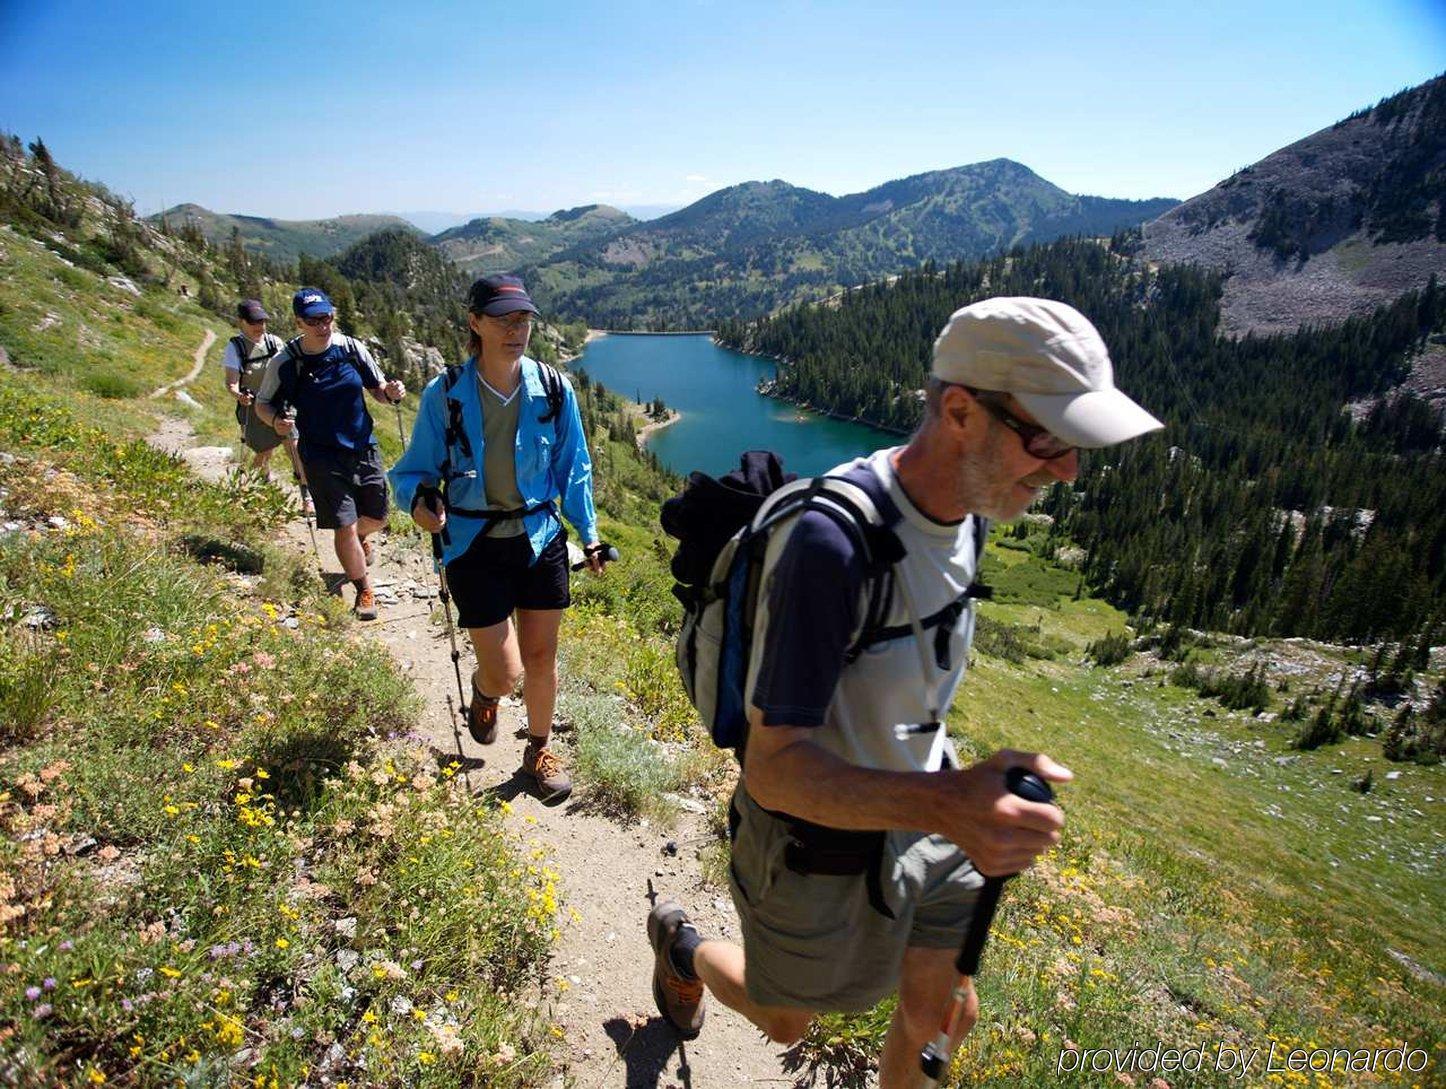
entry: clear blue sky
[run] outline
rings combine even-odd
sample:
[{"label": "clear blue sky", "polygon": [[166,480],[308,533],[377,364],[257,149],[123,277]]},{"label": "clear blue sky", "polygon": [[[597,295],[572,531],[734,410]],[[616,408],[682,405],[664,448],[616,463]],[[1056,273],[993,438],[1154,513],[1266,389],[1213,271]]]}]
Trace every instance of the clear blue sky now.
[{"label": "clear blue sky", "polygon": [[425,3],[189,4],[0,0],[0,127],[29,140],[40,134],[63,164],[132,198],[142,213],[190,200],[219,211],[302,218],[366,211],[553,209],[587,203],[684,204],[724,185],[772,177],[835,194],[857,192],[895,177],[1000,157],[1016,159],[1069,191],[1119,197],[1192,196],[1238,168],[1389,94],[1446,70],[1446,4],[1441,0],[1157,0],[1153,3],[1005,0],[823,2],[730,0]]}]

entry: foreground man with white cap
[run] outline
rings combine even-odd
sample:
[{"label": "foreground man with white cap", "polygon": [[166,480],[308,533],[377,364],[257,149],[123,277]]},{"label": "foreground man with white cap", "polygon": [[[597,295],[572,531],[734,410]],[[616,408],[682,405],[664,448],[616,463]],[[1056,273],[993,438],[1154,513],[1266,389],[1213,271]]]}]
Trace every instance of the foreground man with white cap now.
[{"label": "foreground man with white cap", "polygon": [[[1016,874],[1059,841],[1063,815],[1055,806],[1027,800],[1007,790],[1004,772],[1017,765],[1056,783],[1072,774],[1046,755],[1003,750],[961,771],[943,732],[927,725],[948,707],[964,673],[974,626],[970,594],[988,521],[1017,519],[1045,486],[1076,479],[1079,448],[1104,448],[1163,426],[1115,387],[1108,351],[1090,321],[1062,302],[1030,298],[993,298],[957,310],[935,342],[923,422],[907,443],[834,469],[888,514],[904,554],[892,571],[903,592],[892,595],[882,640],[859,652],[855,642],[864,623],[866,577],[862,557],[837,520],[813,509],[780,524],[768,539],[748,673],[749,723],[741,779],[730,809],[732,890],[744,946],[702,938],[679,903],[663,900],[648,915],[648,932],[655,953],[654,994],[663,1016],[687,1039],[703,1028],[703,985],[780,1044],[798,1041],[818,1011],[865,1011],[896,989],[900,1000],[880,1060],[881,1089],[914,1084],[921,1048],[932,1039],[956,980],[954,962],[985,876]],[[971,990],[960,1035],[973,1025],[978,1009]]]}]

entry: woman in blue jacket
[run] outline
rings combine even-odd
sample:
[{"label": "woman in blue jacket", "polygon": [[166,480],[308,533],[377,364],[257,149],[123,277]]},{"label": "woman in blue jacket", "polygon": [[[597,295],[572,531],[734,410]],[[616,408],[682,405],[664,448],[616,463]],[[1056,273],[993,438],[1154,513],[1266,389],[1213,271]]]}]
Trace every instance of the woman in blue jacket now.
[{"label": "woman in blue jacket", "polygon": [[471,357],[431,381],[423,391],[410,446],[389,474],[396,501],[426,533],[442,534],[447,583],[477,655],[468,731],[480,745],[496,740],[498,701],[522,679],[529,728],[522,772],[535,780],[542,799],[556,801],[570,792],[571,783],[560,758],[548,747],[558,683],[556,659],[562,610],[570,604],[566,539],[558,505],[583,541],[589,569],[600,573],[604,564],[593,501],[591,461],[574,393],[565,376],[525,355],[536,310],[519,277],[498,274],[475,281],[468,296]]}]

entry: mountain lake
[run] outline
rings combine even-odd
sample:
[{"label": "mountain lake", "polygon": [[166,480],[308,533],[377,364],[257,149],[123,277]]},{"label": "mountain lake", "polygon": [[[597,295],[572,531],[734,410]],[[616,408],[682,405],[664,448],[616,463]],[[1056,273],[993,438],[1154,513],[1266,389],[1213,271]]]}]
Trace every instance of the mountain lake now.
[{"label": "mountain lake", "polygon": [[707,334],[671,335],[610,334],[588,343],[582,356],[570,364],[621,397],[649,402],[659,397],[682,418],[649,434],[646,445],[668,469],[683,475],[697,469],[716,476],[737,467],[742,451],[765,448],[779,453],[786,468],[801,475],[813,475],[878,448],[903,443],[904,437],[857,423],[833,419],[757,393],[758,381],[775,375],[774,361],[717,346]]}]

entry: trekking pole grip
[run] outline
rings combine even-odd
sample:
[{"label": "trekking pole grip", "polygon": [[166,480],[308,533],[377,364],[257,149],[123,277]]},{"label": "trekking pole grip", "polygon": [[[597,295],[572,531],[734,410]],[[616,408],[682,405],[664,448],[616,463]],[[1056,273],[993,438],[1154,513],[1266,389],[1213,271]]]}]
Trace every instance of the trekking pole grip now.
[{"label": "trekking pole grip", "polygon": [[[600,543],[598,548],[587,554],[589,558],[593,555],[601,555],[605,562],[616,562],[619,558],[619,552],[615,546],[605,543]],[[570,565],[570,570],[579,571],[588,565],[586,560]]]},{"label": "trekking pole grip", "polygon": [[[970,925],[956,961],[956,967],[961,975],[977,976],[983,951],[1005,881],[1013,874],[986,878]],[[1054,801],[1053,791],[1043,779],[1024,768],[1015,765],[1006,772],[1006,787],[1012,793],[1027,800],[1048,804]]]}]

